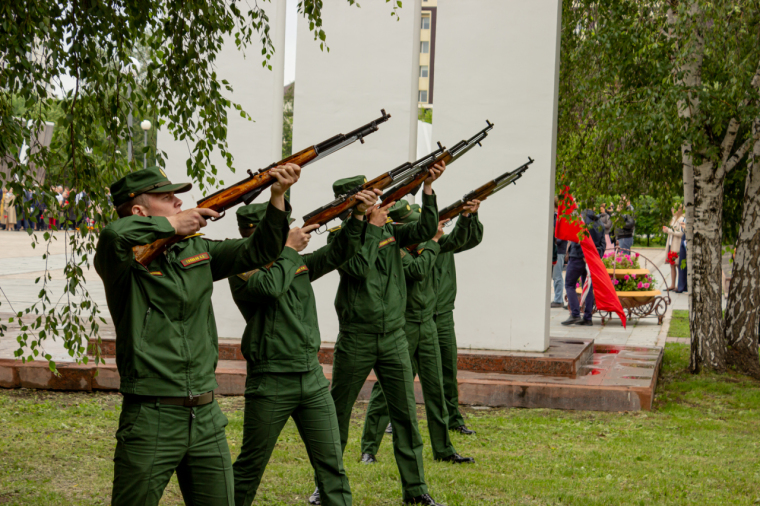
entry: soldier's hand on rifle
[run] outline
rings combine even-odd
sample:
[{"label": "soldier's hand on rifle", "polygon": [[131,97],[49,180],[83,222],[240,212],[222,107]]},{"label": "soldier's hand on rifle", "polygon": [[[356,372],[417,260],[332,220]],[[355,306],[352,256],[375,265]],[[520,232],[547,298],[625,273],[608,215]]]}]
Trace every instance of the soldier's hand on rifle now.
[{"label": "soldier's hand on rifle", "polygon": [[429,174],[430,174],[424,183],[424,193],[428,195],[432,195],[432,183],[436,180],[442,175],[445,170],[446,163],[442,161],[430,167]]},{"label": "soldier's hand on rifle", "polygon": [[363,220],[365,215],[376,203],[379,195],[382,195],[382,191],[378,189],[373,189],[369,190],[364,190],[356,194],[356,198],[361,202],[356,207],[357,212],[353,214],[358,220]]},{"label": "soldier's hand on rifle", "polygon": [[370,224],[378,227],[382,227],[386,224],[388,215],[390,209],[395,203],[395,201],[391,201],[381,208],[379,205],[374,207],[369,214],[369,222]]},{"label": "soldier's hand on rifle", "polygon": [[285,247],[289,247],[293,249],[297,252],[300,252],[306,248],[310,240],[312,231],[316,230],[320,226],[315,224],[303,227],[304,228],[292,228],[289,232]]},{"label": "soldier's hand on rifle", "polygon": [[438,242],[440,238],[444,235],[444,228],[446,224],[451,220],[447,219],[439,221],[438,225],[438,229],[435,235],[432,240],[435,242]]},{"label": "soldier's hand on rifle", "polygon": [[206,217],[212,217],[216,218],[221,215],[212,209],[204,208],[193,208],[168,217],[169,222],[175,230],[177,235],[191,235],[197,233],[201,227],[205,227],[207,224]]},{"label": "soldier's hand on rifle", "polygon": [[476,213],[478,210],[481,203],[481,201],[476,199],[471,200],[473,201],[468,201],[466,206],[464,207],[467,211],[462,213],[462,215],[466,217],[470,215],[472,213]]},{"label": "soldier's hand on rifle", "polygon": [[270,174],[278,180],[271,186],[271,197],[270,201],[274,206],[283,211],[286,210],[284,199],[284,195],[289,188],[299,180],[301,169],[297,164],[288,163],[270,170]]}]

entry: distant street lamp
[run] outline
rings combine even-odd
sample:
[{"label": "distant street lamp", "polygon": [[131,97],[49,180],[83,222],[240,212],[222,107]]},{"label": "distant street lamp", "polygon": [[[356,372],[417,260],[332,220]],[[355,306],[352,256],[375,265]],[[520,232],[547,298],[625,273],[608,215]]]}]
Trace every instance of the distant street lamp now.
[{"label": "distant street lamp", "polygon": [[[127,157],[128,163],[131,163],[133,157],[132,140],[132,127],[133,121],[131,97],[132,91],[131,84],[127,84],[127,95],[129,102],[128,120],[127,123],[128,128],[127,151]],[[124,63],[121,68],[121,73],[134,77],[139,73],[141,66],[140,62],[135,57],[130,57],[129,60]]]},{"label": "distant street lamp", "polygon": [[151,127],[151,122],[148,120],[144,120],[139,124],[144,131],[144,143],[145,147],[144,158],[144,168],[147,168],[147,152],[148,142],[147,137],[148,131]]}]

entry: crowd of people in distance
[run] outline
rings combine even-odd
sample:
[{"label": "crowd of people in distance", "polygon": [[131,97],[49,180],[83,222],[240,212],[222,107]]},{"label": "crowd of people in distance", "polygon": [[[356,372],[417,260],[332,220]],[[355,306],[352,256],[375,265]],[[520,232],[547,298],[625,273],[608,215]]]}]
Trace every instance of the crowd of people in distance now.
[{"label": "crowd of people in distance", "polygon": [[[3,187],[0,202],[0,230],[15,231],[73,230],[81,227],[83,222],[88,226],[91,219],[77,212],[77,207],[83,199],[88,209],[91,204],[86,192],[58,185],[46,190],[36,185],[34,191],[25,190],[23,196],[15,195],[10,188]],[[51,207],[50,202],[55,202]]]},{"label": "crowd of people in distance", "polygon": [[[581,318],[579,304],[575,291],[576,283],[584,284],[586,272],[585,262],[579,245],[560,239],[555,236],[556,255],[552,269],[553,295],[550,307],[568,309],[571,313],[572,324],[591,325],[591,312],[594,304],[593,291],[587,296],[585,318]],[[634,243],[636,222],[634,208],[629,199],[624,197],[618,205],[609,204],[584,210],[581,214],[599,250],[601,256],[607,251],[612,251],[617,247],[620,252],[630,255]],[[666,262],[671,266],[671,284],[668,290],[678,293],[687,292],[686,252],[687,248],[685,229],[686,225],[683,207],[672,208],[672,217],[668,225],[662,227],[663,233],[667,234],[666,251]],[[554,222],[556,227],[559,200],[555,196],[555,213]],[[565,292],[567,296],[568,304],[563,303]]]}]

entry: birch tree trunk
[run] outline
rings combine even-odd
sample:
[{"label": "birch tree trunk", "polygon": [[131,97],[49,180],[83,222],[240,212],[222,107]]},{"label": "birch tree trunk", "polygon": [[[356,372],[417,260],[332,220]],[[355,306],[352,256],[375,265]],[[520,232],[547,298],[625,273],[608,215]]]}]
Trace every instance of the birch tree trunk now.
[{"label": "birch tree trunk", "polygon": [[[690,370],[696,374],[704,369],[720,371],[725,369],[725,346],[720,296],[723,183],[724,176],[722,166],[717,170],[714,162],[706,159],[695,166],[695,147],[687,138],[682,145],[682,156],[687,245],[687,269],[691,342]],[[692,1],[688,12],[693,38],[688,43],[688,56],[678,72],[682,74],[681,84],[687,89],[698,89],[702,84],[701,76],[704,53],[703,23],[697,1]],[[686,121],[687,128],[694,126],[689,123],[701,120],[698,98],[687,92],[687,97],[679,103],[679,116]],[[668,9],[668,21],[671,26],[677,22],[675,13]],[[728,149],[732,147],[736,132],[735,128]]]},{"label": "birch tree trunk", "polygon": [[706,369],[720,372],[725,370],[726,350],[723,327],[721,278],[722,268],[721,255],[723,188],[723,179],[716,170],[714,162],[708,161],[693,167],[694,177],[694,186],[693,221],[687,243],[687,251],[692,261],[689,267],[689,284],[691,346],[690,371],[698,373]]},{"label": "birch tree trunk", "polygon": [[[742,217],[737,244],[733,272],[730,287],[725,319],[725,336],[728,347],[727,354],[727,363],[734,366],[741,372],[760,379],[760,358],[758,352],[758,324],[760,309],[760,141],[756,141],[749,161],[744,195]],[[760,120],[755,122],[752,133],[760,136]]]}]

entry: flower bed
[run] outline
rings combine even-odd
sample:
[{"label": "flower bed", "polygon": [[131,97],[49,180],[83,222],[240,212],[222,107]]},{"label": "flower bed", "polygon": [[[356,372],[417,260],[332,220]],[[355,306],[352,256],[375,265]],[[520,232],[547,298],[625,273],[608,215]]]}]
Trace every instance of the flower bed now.
[{"label": "flower bed", "polygon": [[621,278],[617,277],[612,280],[614,287],[617,292],[625,292],[648,291],[655,288],[656,284],[654,279],[651,274],[647,273],[648,274],[641,274],[637,276],[637,274],[624,274]]},{"label": "flower bed", "polygon": [[605,253],[602,260],[605,266],[609,269],[640,269],[639,259],[640,253],[626,254],[620,251],[615,252],[609,252]]}]

